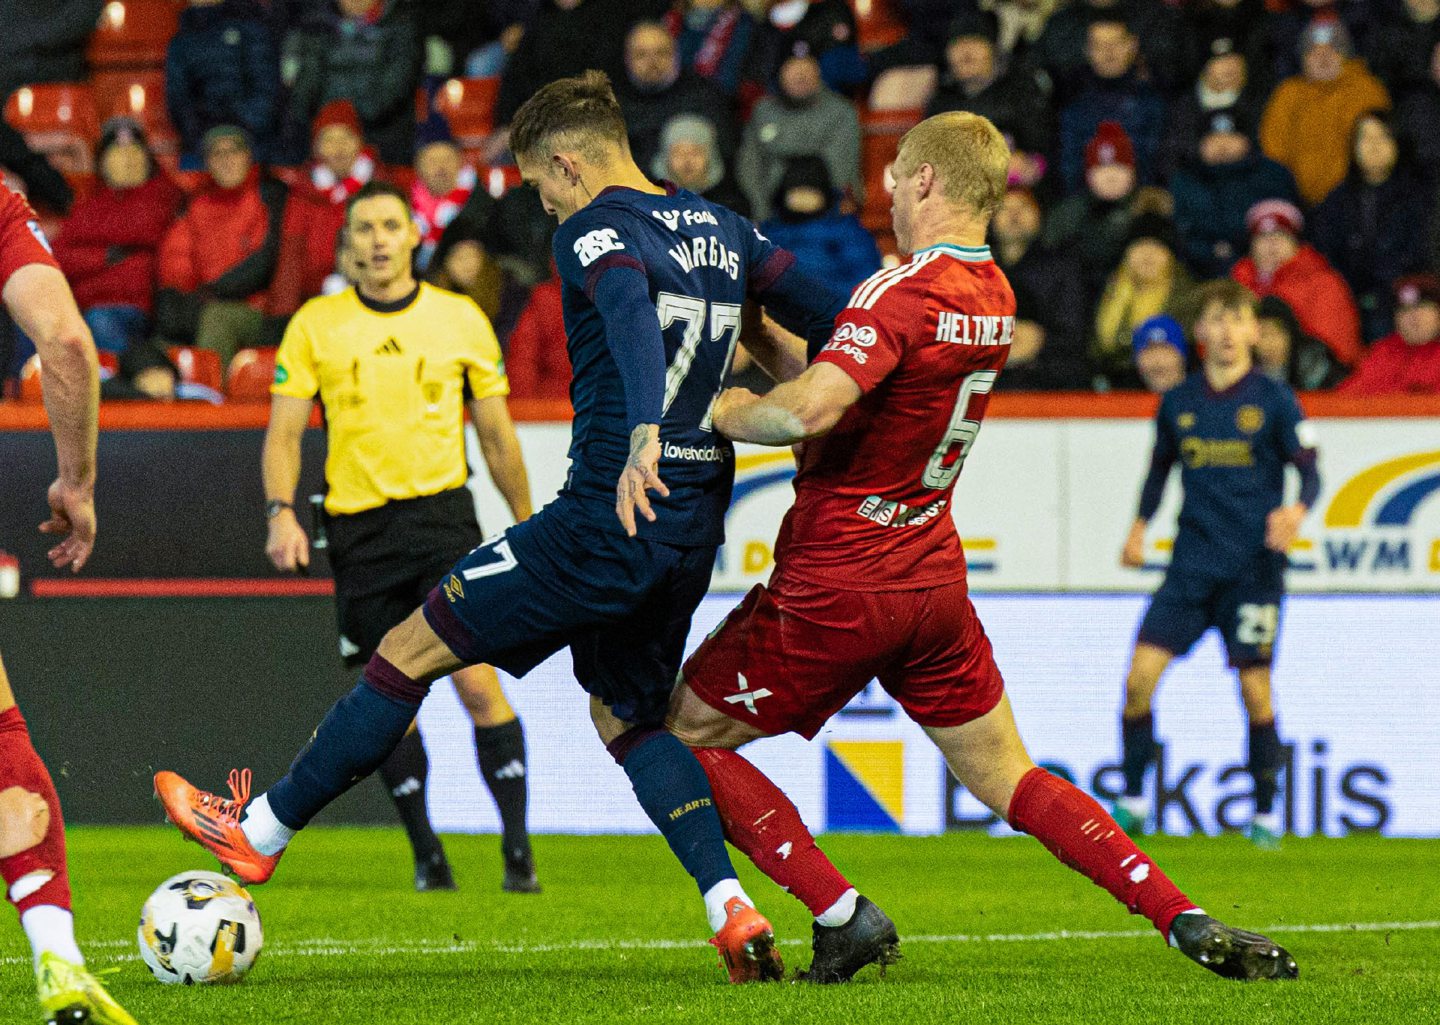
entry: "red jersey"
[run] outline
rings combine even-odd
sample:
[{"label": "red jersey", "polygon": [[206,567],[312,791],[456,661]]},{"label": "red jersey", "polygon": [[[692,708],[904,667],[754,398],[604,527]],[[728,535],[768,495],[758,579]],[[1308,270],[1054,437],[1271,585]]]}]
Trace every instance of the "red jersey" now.
[{"label": "red jersey", "polygon": [[49,244],[39,226],[37,216],[25,197],[6,186],[0,184],[0,289],[19,268],[30,264],[39,263],[59,269]]},{"label": "red jersey", "polygon": [[837,320],[832,338],[815,359],[838,366],[857,382],[863,394],[828,434],[804,445],[795,482],[796,500],[780,529],[776,559],[782,575],[851,590],[915,590],[965,578],[965,559],[951,511],[953,486],[979,430],[991,388],[1008,355],[1017,304],[1008,282],[986,249],[942,244],[921,251],[900,267],[878,273],[859,285]]}]

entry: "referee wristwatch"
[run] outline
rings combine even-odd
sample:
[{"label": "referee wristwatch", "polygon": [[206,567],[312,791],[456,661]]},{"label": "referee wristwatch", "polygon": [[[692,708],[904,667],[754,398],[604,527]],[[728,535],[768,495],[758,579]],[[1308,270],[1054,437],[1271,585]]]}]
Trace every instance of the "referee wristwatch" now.
[{"label": "referee wristwatch", "polygon": [[279,499],[269,499],[265,505],[266,520],[272,519],[279,514],[282,510],[289,509],[293,510],[292,503]]}]

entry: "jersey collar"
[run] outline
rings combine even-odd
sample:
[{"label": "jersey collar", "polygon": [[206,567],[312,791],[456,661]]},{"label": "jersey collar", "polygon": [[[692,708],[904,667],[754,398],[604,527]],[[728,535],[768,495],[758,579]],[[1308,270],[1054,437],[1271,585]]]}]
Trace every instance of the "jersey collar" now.
[{"label": "jersey collar", "polygon": [[966,263],[977,263],[988,262],[992,260],[991,249],[987,246],[980,246],[974,247],[962,246],[951,243],[939,243],[916,251],[912,256],[917,256],[934,251],[940,251]]},{"label": "jersey collar", "polygon": [[414,289],[402,298],[389,302],[381,302],[367,298],[356,286],[354,290],[355,294],[361,305],[374,312],[388,314],[398,313],[403,311],[416,301],[420,293],[421,285],[418,281]]}]

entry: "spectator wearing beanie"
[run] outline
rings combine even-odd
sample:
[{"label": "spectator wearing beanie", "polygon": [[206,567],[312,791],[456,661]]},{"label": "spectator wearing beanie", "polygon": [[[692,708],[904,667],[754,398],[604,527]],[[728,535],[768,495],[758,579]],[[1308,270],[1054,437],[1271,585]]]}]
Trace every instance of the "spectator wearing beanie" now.
[{"label": "spectator wearing beanie", "polygon": [[202,159],[201,139],[208,130],[222,124],[244,128],[254,145],[262,145],[273,137],[279,102],[279,57],[260,5],[253,0],[193,0],[181,14],[178,31],[167,47],[165,71],[165,96],[169,116],[180,137],[182,157],[198,166]]},{"label": "spectator wearing beanie", "polygon": [[1340,392],[1355,395],[1417,394],[1440,395],[1440,278],[1430,272],[1401,278],[1394,284],[1396,331],[1376,342],[1367,353],[1354,374],[1339,387]]},{"label": "spectator wearing beanie", "polygon": [[1252,124],[1241,123],[1231,109],[1211,114],[1197,144],[1171,181],[1179,253],[1191,269],[1203,279],[1226,276],[1237,259],[1246,251],[1249,237],[1245,219],[1249,209],[1262,199],[1273,197],[1293,202],[1299,201],[1293,177],[1286,168],[1264,156],[1255,144]]},{"label": "spectator wearing beanie", "polygon": [[1088,75],[1085,88],[1060,111],[1060,171],[1065,191],[1075,193],[1083,187],[1085,148],[1103,122],[1114,122],[1123,128],[1133,147],[1138,179],[1141,184],[1154,183],[1158,174],[1161,141],[1165,130],[1165,103],[1159,92],[1136,74],[1139,42],[1125,21],[1112,17],[1092,21],[1087,36]]},{"label": "spectator wearing beanie", "polygon": [[881,255],[874,239],[853,214],[842,213],[839,208],[839,196],[831,183],[825,163],[818,157],[795,157],[788,162],[772,200],[772,216],[761,224],[760,229],[771,241],[794,254],[800,268],[818,280],[824,280],[842,293],[850,293],[861,281],[881,269]]},{"label": "spectator wearing beanie", "polygon": [[653,179],[673,181],[678,186],[748,217],[751,210],[749,200],[739,189],[730,175],[718,145],[716,130],[707,119],[694,115],[680,115],[667,122],[661,133],[659,149],[652,161],[650,171]]},{"label": "spectator wearing beanie", "polygon": [[1134,152],[1126,133],[1115,122],[1104,122],[1089,143],[1085,152],[1085,190],[1058,203],[1051,212],[1045,226],[1043,241],[1046,249],[1070,251],[1078,256],[1088,304],[1094,304],[1103,288],[1106,278],[1119,261],[1125,247],[1139,194],[1136,181]]},{"label": "spectator wearing beanie", "polygon": [[1173,230],[1168,221],[1152,213],[1134,219],[1120,264],[1110,276],[1096,310],[1091,356],[1095,370],[1109,379],[1113,386],[1122,387],[1131,371],[1132,358],[1131,343],[1135,329],[1150,318],[1163,313],[1173,316],[1178,313],[1181,298],[1191,287],[1191,280],[1176,258],[1173,248]]},{"label": "spectator wearing beanie", "polygon": [[632,27],[626,39],[624,78],[615,84],[617,96],[625,116],[632,156],[641,169],[650,166],[659,150],[661,132],[671,119],[684,114],[704,117],[714,126],[722,155],[732,161],[739,142],[739,126],[734,101],[716,85],[681,67],[676,43],[662,21],[644,21]]},{"label": "spectator wearing beanie", "polygon": [[1050,251],[1040,245],[1041,210],[1033,194],[1025,188],[1009,187],[990,227],[990,242],[996,263],[1003,269],[1016,295],[1016,322],[1005,370],[996,383],[997,390],[1070,390],[1090,388],[1091,376],[1084,351],[1090,315],[1077,258],[1067,250]]},{"label": "spectator wearing beanie", "polygon": [[[968,12],[956,17],[950,27],[938,88],[926,108],[926,116],[951,111],[967,111],[988,118],[1011,142],[1013,167],[1017,159],[1044,169],[1045,154],[1050,153],[1054,137],[1046,99],[1031,72],[1001,68],[996,53],[997,20],[992,13]],[[1039,174],[1028,177],[1038,181]]]},{"label": "spectator wearing beanie", "polygon": [[764,98],[756,106],[737,157],[736,179],[750,202],[755,219],[762,220],[769,215],[769,203],[783,173],[785,162],[795,156],[816,155],[825,160],[833,183],[857,202],[863,199],[859,162],[860,140],[859,120],[854,105],[824,86],[815,57],[800,53],[788,56],[780,66],[777,95]]},{"label": "spectator wearing beanie", "polygon": [[289,191],[282,225],[280,250],[270,296],[270,312],[288,318],[305,300],[320,294],[325,277],[332,271],[335,261],[335,239],[344,222],[345,206],[350,196],[368,181],[383,178],[374,155],[364,147],[359,118],[349,101],[334,101],[320,110],[312,128],[312,160],[303,167],[300,175]]},{"label": "spectator wearing beanie", "polygon": [[1392,283],[1404,274],[1426,269],[1431,190],[1403,156],[1388,113],[1373,110],[1357,119],[1351,138],[1351,164],[1345,180],[1312,212],[1310,237],[1316,248],[1346,280],[1359,305],[1363,336],[1368,343],[1393,331]]},{"label": "spectator wearing beanie", "polygon": [[100,183],[93,193],[75,204],[54,241],[54,253],[73,290],[77,302],[99,348],[118,354],[147,335],[153,307],[159,241],[183,197],[179,189],[154,163],[140,126],[129,118],[113,118],[104,123],[96,154]]},{"label": "spectator wearing beanie", "polygon": [[410,164],[413,154],[416,91],[422,71],[422,44],[412,5],[404,0],[333,0],[334,8],[325,8],[323,21],[291,33],[285,43],[286,63],[294,68],[287,111],[287,134],[293,141],[322,109],[337,101],[349,101],[362,128],[359,134],[376,148],[382,161],[389,164]]},{"label": "spectator wearing beanie", "polygon": [[1270,295],[1260,300],[1257,312],[1260,330],[1256,351],[1256,369],[1273,379],[1284,382],[1297,391],[1326,390],[1333,388],[1346,374],[1346,369],[1332,356],[1325,344],[1304,332],[1289,305],[1276,296]]},{"label": "spectator wearing beanie", "polygon": [[1261,119],[1260,140],[1266,155],[1287,167],[1295,177],[1302,200],[1308,205],[1317,204],[1344,179],[1349,162],[1349,137],[1355,121],[1367,110],[1390,108],[1390,98],[1384,86],[1366,68],[1363,61],[1353,57],[1349,34],[1341,21],[1322,16],[1312,21],[1301,35],[1302,74],[1283,80],[1273,93]]},{"label": "spectator wearing beanie", "polygon": [[161,335],[174,342],[191,343],[217,352],[226,366],[239,349],[258,345],[264,335],[264,313],[268,306],[268,291],[278,258],[285,199],[284,185],[262,175],[254,161],[249,136],[240,126],[217,126],[206,133],[202,145],[208,181],[166,235],[161,248],[157,328]]},{"label": "spectator wearing beanie", "polygon": [[1212,40],[1210,54],[1193,86],[1182,93],[1169,107],[1161,169],[1167,179],[1195,154],[1201,137],[1208,132],[1213,116],[1226,113],[1251,136],[1253,141],[1267,97],[1266,91],[1252,77],[1253,66],[1232,38],[1223,37]]},{"label": "spectator wearing beanie", "polygon": [[415,168],[416,176],[410,191],[412,212],[421,232],[421,244],[416,254],[417,267],[422,272],[427,269],[445,228],[452,222],[477,187],[477,171],[473,165],[465,161],[463,152],[452,135],[448,122],[441,114],[433,113],[417,127]]},{"label": "spectator wearing beanie", "polygon": [[1181,13],[1184,62],[1182,80],[1186,85],[1206,77],[1205,71],[1217,53],[1233,53],[1244,63],[1262,99],[1271,78],[1271,63],[1264,0],[1194,0],[1185,4]]},{"label": "spectator wearing beanie", "polygon": [[1129,354],[1133,364],[1133,373],[1148,392],[1162,394],[1184,381],[1186,375],[1188,352],[1183,330],[1179,322],[1167,314],[1157,314],[1138,324],[1130,336]]},{"label": "spectator wearing beanie", "polygon": [[1358,313],[1349,286],[1317,250],[1301,241],[1305,219],[1294,205],[1281,199],[1268,199],[1256,204],[1247,214],[1246,224],[1251,236],[1249,254],[1237,262],[1230,275],[1260,297],[1277,295],[1291,307],[1305,332],[1321,340],[1342,364],[1352,367],[1360,355],[1360,329]]}]

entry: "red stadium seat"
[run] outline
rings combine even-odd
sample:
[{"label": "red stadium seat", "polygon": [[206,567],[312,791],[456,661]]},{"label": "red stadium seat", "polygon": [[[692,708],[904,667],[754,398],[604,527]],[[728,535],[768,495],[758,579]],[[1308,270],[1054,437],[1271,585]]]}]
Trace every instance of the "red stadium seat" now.
[{"label": "red stadium seat", "polygon": [[84,174],[93,170],[93,149],[99,135],[100,122],[92,90],[87,83],[49,83],[23,86],[10,95],[4,109],[5,120],[23,135],[31,148],[47,157],[58,170],[65,174]]},{"label": "red stadium seat", "polygon": [[152,150],[157,156],[168,155],[178,151],[178,136],[168,116],[165,100],[165,81],[163,71],[156,70],[97,72],[91,80],[99,115],[103,119],[118,115],[132,118],[140,124],[145,132]]},{"label": "red stadium seat", "polygon": [[894,0],[850,0],[857,24],[858,43],[861,50],[868,51],[890,46],[901,41],[906,35],[907,29],[904,19],[896,12]]},{"label": "red stadium seat", "polygon": [[518,167],[512,164],[494,165],[477,164],[478,185],[486,189],[492,197],[497,198],[523,183]]},{"label": "red stadium seat", "polygon": [[453,135],[463,148],[479,146],[494,129],[494,107],[498,94],[500,81],[498,77],[484,78],[454,78],[447,81],[436,91],[431,102],[432,109],[446,117]]},{"label": "red stadium seat", "polygon": [[178,26],[180,7],[169,0],[111,0],[103,9],[97,28],[90,38],[87,55],[91,68],[161,68],[164,64],[166,49]]},{"label": "red stadium seat", "polygon": [[227,374],[226,393],[229,400],[239,402],[266,403],[270,402],[270,386],[274,382],[277,348],[246,348],[237,352],[231,363]]},{"label": "red stadium seat", "polygon": [[170,346],[167,351],[170,360],[175,364],[181,381],[202,385],[213,389],[218,392],[223,389],[223,377],[219,354],[213,350],[189,346]]},{"label": "red stadium seat", "polygon": [[102,381],[112,378],[119,373],[119,359],[116,353],[103,349],[97,351],[99,370],[99,376]]},{"label": "red stadium seat", "polygon": [[868,111],[862,114],[861,167],[865,190],[865,202],[860,214],[862,224],[870,231],[888,231],[891,227],[889,210],[890,204],[885,188],[885,171],[896,155],[901,137],[924,117],[921,110]]},{"label": "red stadium seat", "polygon": [[43,401],[40,360],[38,355],[32,355],[22,366],[20,374],[20,381],[19,398],[21,402],[39,402]]}]

